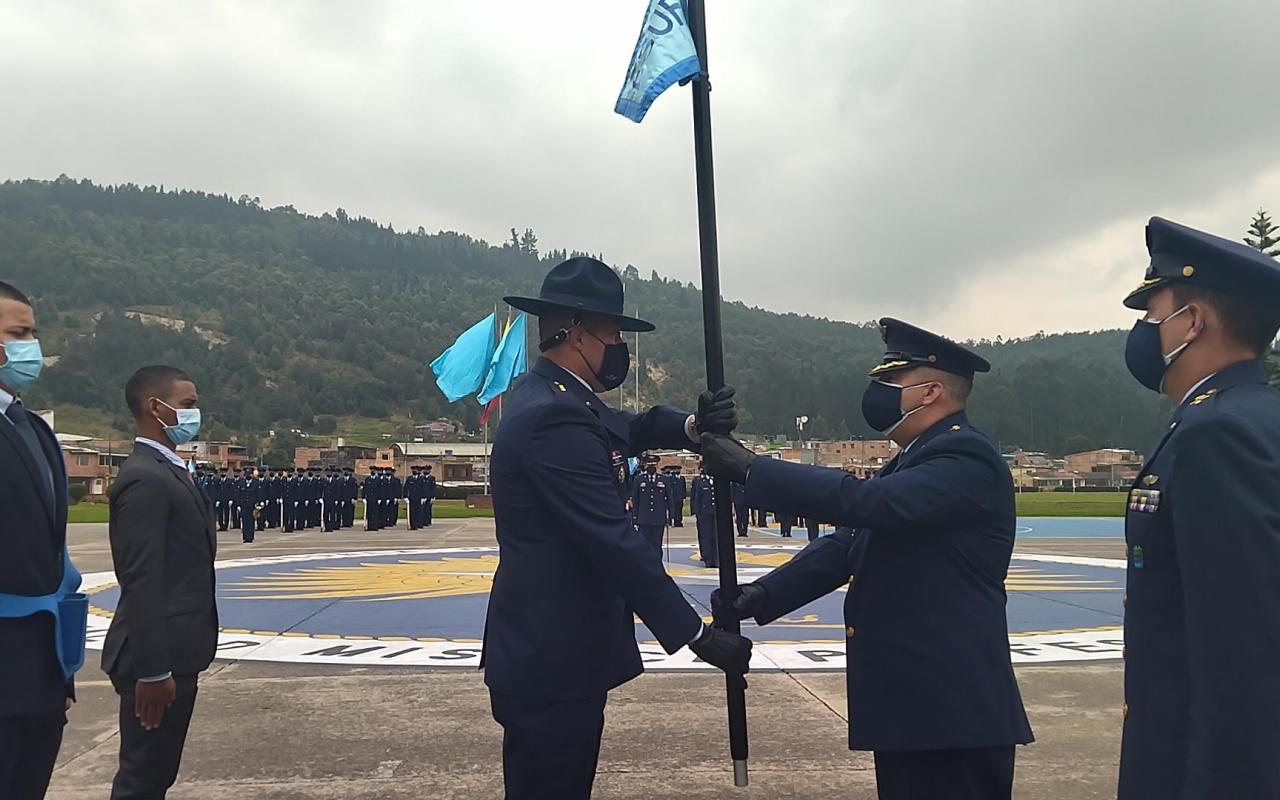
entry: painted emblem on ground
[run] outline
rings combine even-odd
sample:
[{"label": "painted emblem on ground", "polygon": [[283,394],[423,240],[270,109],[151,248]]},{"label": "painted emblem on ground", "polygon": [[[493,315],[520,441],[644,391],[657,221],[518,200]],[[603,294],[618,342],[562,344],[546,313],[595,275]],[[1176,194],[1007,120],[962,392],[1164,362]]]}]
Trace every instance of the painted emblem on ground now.
[{"label": "painted emblem on ground", "polygon": [[[220,658],[303,663],[453,667],[478,667],[487,601],[498,559],[496,547],[328,553],[233,560],[218,562],[219,652]],[[1043,663],[1120,658],[1124,560],[1015,554],[1007,581],[1011,655],[1015,663]],[[841,669],[844,664],[843,590],[839,590],[765,627],[744,623],[744,632],[757,642],[752,669]],[[702,568],[695,546],[671,546],[666,567],[693,605],[710,621],[709,595],[718,584],[717,571]],[[85,588],[91,595],[89,646],[100,648],[120,593],[112,573],[86,575]],[[738,547],[740,579],[747,582],[793,558],[800,545],[742,545]],[[635,631],[648,669],[711,669],[685,650],[668,657],[638,619]]]}]

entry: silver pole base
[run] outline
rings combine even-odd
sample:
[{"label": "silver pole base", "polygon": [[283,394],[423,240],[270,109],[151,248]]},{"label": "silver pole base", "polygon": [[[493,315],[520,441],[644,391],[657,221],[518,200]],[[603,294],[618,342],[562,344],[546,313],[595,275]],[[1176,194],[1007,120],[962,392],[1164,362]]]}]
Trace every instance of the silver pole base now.
[{"label": "silver pole base", "polygon": [[734,783],[735,787],[746,787],[749,783],[747,761],[745,760],[733,760]]}]

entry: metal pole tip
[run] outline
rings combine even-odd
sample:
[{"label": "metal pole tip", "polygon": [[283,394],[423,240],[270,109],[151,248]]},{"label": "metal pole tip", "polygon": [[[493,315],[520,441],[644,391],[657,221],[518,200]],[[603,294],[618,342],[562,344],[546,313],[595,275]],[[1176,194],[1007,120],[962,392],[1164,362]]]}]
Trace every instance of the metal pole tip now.
[{"label": "metal pole tip", "polygon": [[747,787],[749,783],[747,761],[745,760],[733,760],[734,783],[735,787]]}]

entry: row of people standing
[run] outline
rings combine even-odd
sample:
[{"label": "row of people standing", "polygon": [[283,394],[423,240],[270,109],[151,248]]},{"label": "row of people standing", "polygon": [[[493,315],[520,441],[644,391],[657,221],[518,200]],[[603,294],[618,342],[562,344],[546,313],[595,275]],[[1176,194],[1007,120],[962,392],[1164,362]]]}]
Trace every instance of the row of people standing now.
[{"label": "row of people standing", "polygon": [[369,476],[364,481],[362,494],[365,501],[366,530],[372,531],[396,527],[398,523],[400,502],[405,499],[410,530],[415,530],[432,525],[432,506],[437,493],[436,479],[431,473],[433,469],[429,466],[411,467],[411,474],[402,481],[397,477],[395,468],[371,467]]}]

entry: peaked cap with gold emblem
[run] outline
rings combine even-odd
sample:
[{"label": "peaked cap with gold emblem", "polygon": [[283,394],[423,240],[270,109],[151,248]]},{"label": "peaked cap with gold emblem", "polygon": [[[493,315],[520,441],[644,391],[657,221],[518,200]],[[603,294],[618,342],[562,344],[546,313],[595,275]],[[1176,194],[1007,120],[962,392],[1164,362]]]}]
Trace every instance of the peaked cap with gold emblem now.
[{"label": "peaked cap with gold emblem", "polygon": [[1233,294],[1254,296],[1261,302],[1280,302],[1280,262],[1246,245],[1181,225],[1159,217],[1152,217],[1146,227],[1146,243],[1151,259],[1142,283],[1124,299],[1124,305],[1135,310],[1146,310],[1151,293],[1164,286],[1179,282]]},{"label": "peaked cap with gold emblem", "polygon": [[870,370],[869,375],[879,378],[900,370],[924,366],[931,367],[955,374],[971,380],[976,372],[990,372],[991,366],[987,361],[966,348],[943,337],[896,319],[884,318],[878,323],[886,349],[882,362]]}]

